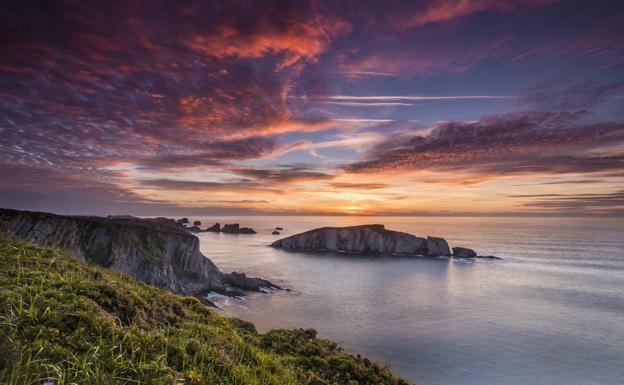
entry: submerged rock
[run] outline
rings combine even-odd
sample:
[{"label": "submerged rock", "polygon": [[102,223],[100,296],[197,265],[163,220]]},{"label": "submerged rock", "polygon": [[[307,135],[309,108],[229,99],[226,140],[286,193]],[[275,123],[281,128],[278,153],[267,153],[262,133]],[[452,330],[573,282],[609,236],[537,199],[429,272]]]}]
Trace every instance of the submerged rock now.
[{"label": "submerged rock", "polygon": [[498,260],[502,260],[502,258],[494,256],[478,256],[475,258],[483,259]]},{"label": "submerged rock", "polygon": [[272,235],[280,235],[280,232],[276,230],[275,229],[272,233]]},{"label": "submerged rock", "polygon": [[275,230],[283,231],[282,230],[284,229],[281,227],[276,227]]}]

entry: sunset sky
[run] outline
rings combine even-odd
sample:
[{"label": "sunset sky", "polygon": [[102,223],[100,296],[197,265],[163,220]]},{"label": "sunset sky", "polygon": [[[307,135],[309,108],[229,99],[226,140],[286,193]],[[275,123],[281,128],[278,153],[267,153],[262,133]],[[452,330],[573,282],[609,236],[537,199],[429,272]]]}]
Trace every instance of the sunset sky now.
[{"label": "sunset sky", "polygon": [[0,207],[82,214],[188,215],[265,214],[499,215],[540,214],[575,215],[624,215],[624,1],[491,0],[385,1],[92,1],[3,1],[0,10]]}]

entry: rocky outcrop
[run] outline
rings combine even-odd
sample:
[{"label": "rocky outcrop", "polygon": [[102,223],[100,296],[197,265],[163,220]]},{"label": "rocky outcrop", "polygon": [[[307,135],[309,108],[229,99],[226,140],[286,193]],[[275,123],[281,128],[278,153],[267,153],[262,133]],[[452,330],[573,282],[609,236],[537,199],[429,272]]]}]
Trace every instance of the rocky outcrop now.
[{"label": "rocky outcrop", "polygon": [[370,253],[404,255],[428,255],[428,243],[426,239],[406,233],[388,230],[382,225],[378,224],[368,225],[345,227],[325,227],[298,234],[272,242],[271,246],[291,250],[313,250],[358,253]]},{"label": "rocky outcrop", "polygon": [[372,254],[437,257],[442,256],[453,256],[446,240],[442,238],[429,236],[425,238],[402,232],[387,230],[384,225],[378,224],[344,227],[326,227],[312,230],[275,241],[270,246],[294,251],[301,250]]},{"label": "rocky outcrop", "polygon": [[214,225],[206,229],[207,232],[220,232],[221,230],[220,223],[215,223]]},{"label": "rocky outcrop", "polygon": [[221,230],[221,232],[225,233],[234,234],[256,234],[256,233],[252,228],[242,227],[237,223],[233,224],[225,224]]},{"label": "rocky outcrop", "polygon": [[121,272],[137,280],[159,287],[183,294],[194,294],[210,291],[229,292],[231,285],[246,290],[260,290],[255,279],[244,276],[231,279],[229,274],[223,273],[207,258],[199,250],[199,239],[174,222],[162,218],[144,219],[126,216],[122,217],[105,217],[63,216],[45,213],[0,209],[0,231],[44,245],[61,247],[68,250],[79,259]]},{"label": "rocky outcrop", "polygon": [[280,287],[274,284],[267,280],[259,278],[249,278],[243,273],[232,272],[226,276],[226,282],[236,287],[240,288],[244,290],[259,291],[264,291],[272,289],[281,289]]},{"label": "rocky outcrop", "polygon": [[477,257],[477,253],[473,250],[468,248],[462,247],[454,247],[452,248],[453,252],[453,256],[455,257],[462,258],[475,258]]}]

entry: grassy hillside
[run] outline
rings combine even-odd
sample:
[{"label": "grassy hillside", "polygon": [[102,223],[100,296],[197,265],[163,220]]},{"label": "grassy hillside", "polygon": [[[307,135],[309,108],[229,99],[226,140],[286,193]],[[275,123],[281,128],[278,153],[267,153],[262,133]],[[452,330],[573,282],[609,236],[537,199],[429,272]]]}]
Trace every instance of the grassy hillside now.
[{"label": "grassy hillside", "polygon": [[310,384],[408,384],[403,380],[395,377],[385,368],[366,359],[346,354],[333,342],[315,338],[315,330],[277,330],[264,334],[258,334],[252,324],[239,320],[225,318],[208,309],[193,297],[182,297],[132,280],[118,273],[85,264],[60,250],[0,236],[0,383],[7,384],[103,384]]}]

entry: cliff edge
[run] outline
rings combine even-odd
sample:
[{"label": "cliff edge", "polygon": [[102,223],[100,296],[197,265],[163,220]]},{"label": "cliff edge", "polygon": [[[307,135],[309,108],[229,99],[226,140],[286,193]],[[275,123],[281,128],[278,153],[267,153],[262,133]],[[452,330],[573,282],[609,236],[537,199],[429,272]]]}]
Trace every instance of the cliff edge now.
[{"label": "cliff edge", "polygon": [[261,279],[234,277],[220,271],[217,266],[199,251],[199,239],[194,235],[162,219],[144,219],[128,216],[104,217],[78,216],[64,216],[47,213],[0,209],[0,230],[14,236],[43,245],[60,247],[67,250],[81,260],[121,272],[137,280],[182,294],[196,294],[208,291],[231,293],[232,289],[253,290],[258,291],[265,287],[278,288],[268,281]]}]

